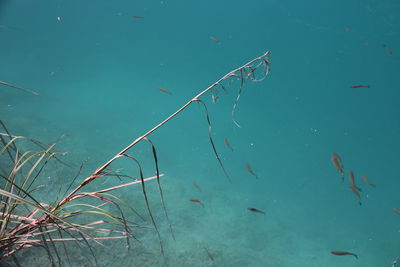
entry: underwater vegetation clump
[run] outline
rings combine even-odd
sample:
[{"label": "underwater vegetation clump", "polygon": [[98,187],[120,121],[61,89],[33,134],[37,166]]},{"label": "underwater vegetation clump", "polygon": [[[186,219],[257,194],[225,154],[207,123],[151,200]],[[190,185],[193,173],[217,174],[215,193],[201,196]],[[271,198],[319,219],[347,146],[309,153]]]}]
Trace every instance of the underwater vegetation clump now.
[{"label": "underwater vegetation clump", "polygon": [[[244,85],[246,81],[262,81],[269,72],[269,51],[242,66],[231,71],[191,99],[172,114],[141,136],[137,138],[113,157],[76,185],[77,180],[82,170],[82,164],[75,176],[71,180],[67,188],[59,191],[55,199],[45,204],[40,197],[46,185],[40,183],[40,178],[49,164],[54,161],[65,164],[59,157],[65,153],[55,150],[57,142],[47,145],[35,139],[13,135],[9,130],[4,122],[0,121],[0,141],[2,145],[0,149],[0,213],[1,217],[0,226],[0,260],[16,266],[21,266],[17,256],[20,251],[35,247],[42,248],[52,266],[61,265],[67,262],[71,267],[71,256],[65,243],[70,242],[76,242],[83,245],[90,251],[91,259],[86,259],[98,266],[97,258],[91,246],[106,240],[123,239],[128,250],[132,241],[142,243],[136,233],[140,229],[144,229],[154,231],[158,237],[161,253],[164,253],[163,243],[155,218],[151,210],[145,184],[151,180],[156,180],[164,213],[172,236],[175,239],[172,225],[169,220],[160,179],[163,175],[159,170],[157,151],[149,136],[192,104],[198,102],[204,109],[208,126],[209,140],[214,154],[227,179],[231,182],[230,176],[225,168],[216,148],[212,135],[211,121],[206,104],[200,98],[205,94],[211,91],[213,103],[218,99],[220,90],[226,91],[234,81],[239,81],[238,93],[231,112],[233,123],[240,127],[234,116]],[[145,205],[145,209],[151,222],[151,226],[141,225],[126,214],[125,209],[130,210],[138,218],[144,220],[143,216],[137,211],[138,207],[133,207],[117,195],[118,189],[140,184]],[[130,153],[131,148],[143,141],[148,143],[154,160],[155,176],[144,178],[141,162]],[[125,159],[135,164],[139,171],[138,178],[125,173],[123,169],[113,168],[113,163],[120,159]],[[118,179],[124,178],[132,181],[109,187],[99,182],[106,177]],[[22,89],[1,81],[0,84],[17,89]],[[87,185],[97,182],[95,191]],[[252,172],[250,165],[246,167]],[[212,255],[207,251],[211,260]]]}]

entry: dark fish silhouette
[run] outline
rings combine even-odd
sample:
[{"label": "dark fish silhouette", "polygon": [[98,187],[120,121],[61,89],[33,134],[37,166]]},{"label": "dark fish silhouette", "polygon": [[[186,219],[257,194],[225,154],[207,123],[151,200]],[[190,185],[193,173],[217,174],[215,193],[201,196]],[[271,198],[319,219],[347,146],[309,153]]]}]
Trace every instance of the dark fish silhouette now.
[{"label": "dark fish silhouette", "polygon": [[344,180],[344,174],[345,176],[343,169],[343,165],[340,157],[337,153],[333,152],[331,159],[332,162],[336,169],[338,170],[342,177],[342,183]]},{"label": "dark fish silhouette", "polygon": [[370,85],[353,85],[351,86],[349,87],[351,88],[370,88]]},{"label": "dark fish silhouette", "polygon": [[266,213],[264,211],[254,208],[248,208],[248,210],[253,212],[260,213],[265,215]]},{"label": "dark fish silhouette", "polygon": [[376,185],[370,182],[366,177],[367,176],[361,176],[361,178],[362,178],[364,182],[373,187],[376,187]]},{"label": "dark fish silhouette", "polygon": [[258,179],[258,177],[254,172],[251,167],[249,163],[246,163],[246,167],[249,172]]},{"label": "dark fish silhouette", "polygon": [[191,202],[194,202],[199,203],[204,209],[204,205],[200,200],[196,199],[190,199]]},{"label": "dark fish silhouette", "polygon": [[358,188],[353,184],[350,184],[349,186],[353,193],[355,194],[359,201],[359,205],[362,205],[361,198]]},{"label": "dark fish silhouette", "polygon": [[357,259],[358,259],[358,255],[355,254],[350,252],[338,251],[331,251],[331,254],[341,256],[347,255],[351,255],[355,257]]},{"label": "dark fish silhouette", "polygon": [[159,90],[165,93],[172,95],[173,94],[169,91],[163,88],[159,88]]},{"label": "dark fish silhouette", "polygon": [[383,46],[387,53],[389,54],[393,54],[393,50],[388,47],[388,46],[384,44]]},{"label": "dark fish silhouette", "polygon": [[227,138],[224,139],[224,143],[232,152],[233,150],[233,149],[229,142]]},{"label": "dark fish silhouette", "polygon": [[209,252],[207,248],[204,247],[205,250],[210,260],[214,261],[214,259],[213,255]]},{"label": "dark fish silhouette", "polygon": [[362,190],[360,187],[356,186],[355,179],[355,177],[353,171],[350,170],[349,173],[349,178],[351,183],[350,186],[354,186],[357,190],[357,191],[361,192]]},{"label": "dark fish silhouette", "polygon": [[193,182],[194,187],[200,191],[201,192],[202,191],[200,187],[197,183]]}]

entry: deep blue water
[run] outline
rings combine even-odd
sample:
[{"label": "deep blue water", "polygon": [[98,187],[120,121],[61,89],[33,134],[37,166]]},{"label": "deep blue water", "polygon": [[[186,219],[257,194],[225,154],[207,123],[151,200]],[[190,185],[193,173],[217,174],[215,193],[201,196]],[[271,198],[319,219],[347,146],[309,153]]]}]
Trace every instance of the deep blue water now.
[{"label": "deep blue water", "polygon": [[[155,182],[148,183],[167,256],[160,256],[156,235],[152,232],[144,236],[148,247],[140,248],[137,253],[125,252],[120,240],[109,244],[112,255],[102,255],[102,266],[211,266],[331,267],[350,266],[374,267],[389,266],[400,253],[400,217],[391,208],[400,208],[399,154],[400,146],[400,93],[398,89],[400,9],[399,1],[269,1],[148,1],[47,1],[0,0],[0,80],[40,92],[37,96],[0,85],[0,117],[14,133],[50,143],[65,134],[57,149],[68,152],[66,159],[75,166],[49,178],[55,187],[68,185],[82,161],[88,159],[82,174],[83,179],[127,145],[172,113],[194,96],[225,74],[267,51],[271,51],[271,70],[266,79],[258,83],[246,82],[235,115],[242,128],[236,127],[231,119],[231,110],[237,94],[237,87],[228,88],[228,96],[221,92],[217,103],[212,104],[210,94],[202,98],[209,109],[214,141],[225,167],[232,177],[233,183],[228,182],[216,160],[208,139],[208,128],[203,108],[193,105],[150,136],[157,148],[168,211],[177,239],[172,241],[160,204]],[[131,153],[142,160],[146,177],[154,174],[150,147],[141,144]],[[360,205],[348,186],[348,170],[354,170],[357,184],[362,188]],[[330,161],[333,151],[341,155],[346,173],[345,183]],[[123,190],[120,197],[131,203],[143,198],[138,187],[133,195]],[[331,255],[334,250],[354,252],[360,257]],[[360,179],[363,174],[378,186],[370,188]],[[259,180],[246,171],[245,163],[250,163]],[[248,211],[248,206],[266,211],[265,215]],[[205,207],[189,202],[192,198],[200,199]],[[225,137],[235,150],[231,152],[224,144]],[[208,258],[204,246],[213,254],[214,262]],[[202,193],[193,186],[193,181],[200,185]],[[349,88],[353,85],[370,85],[362,88]],[[167,89],[172,95],[159,91],[160,87]],[[217,38],[220,42],[213,42],[209,36]]]}]

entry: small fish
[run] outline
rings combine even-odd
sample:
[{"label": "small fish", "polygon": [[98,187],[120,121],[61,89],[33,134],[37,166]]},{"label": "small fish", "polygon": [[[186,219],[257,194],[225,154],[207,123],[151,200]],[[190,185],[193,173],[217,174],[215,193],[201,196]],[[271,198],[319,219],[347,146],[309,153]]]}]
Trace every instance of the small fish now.
[{"label": "small fish", "polygon": [[361,188],[356,186],[355,181],[355,177],[353,171],[350,170],[349,173],[349,178],[351,183],[350,185],[355,187],[357,190],[357,191],[361,192],[362,190]]},{"label": "small fish", "polygon": [[345,175],[343,170],[343,166],[340,156],[336,153],[334,151],[331,157],[331,160],[336,169],[338,170],[342,177],[342,183],[344,180],[344,175]]},{"label": "small fish", "polygon": [[376,187],[376,185],[370,182],[366,177],[367,176],[361,176],[361,178],[362,178],[364,182],[373,187]]},{"label": "small fish", "polygon": [[197,183],[193,182],[194,187],[200,191],[201,193],[202,191],[200,187]]},{"label": "small fish", "polygon": [[265,215],[266,213],[264,211],[254,208],[248,208],[248,210],[253,212],[260,213]]},{"label": "small fish", "polygon": [[61,22],[61,17],[57,16],[59,17],[56,17],[57,22]]},{"label": "small fish", "polygon": [[371,47],[370,43],[368,42],[364,42],[363,45],[367,47]]},{"label": "small fish", "polygon": [[200,200],[196,199],[190,199],[191,202],[194,202],[199,203],[204,209],[204,205]]},{"label": "small fish", "polygon": [[132,18],[137,19],[143,19],[145,17],[139,16],[132,16]]},{"label": "small fish", "polygon": [[216,37],[212,36],[208,37],[211,38],[209,39],[216,43],[220,42],[219,41]]},{"label": "small fish", "polygon": [[353,85],[351,86],[349,87],[351,88],[370,88],[370,85]]},{"label": "small fish", "polygon": [[159,90],[165,93],[172,95],[173,94],[169,91],[163,88],[159,88]]},{"label": "small fish", "polygon": [[209,252],[207,248],[204,247],[205,250],[210,260],[214,261],[214,259],[213,255]]},{"label": "small fish", "polygon": [[350,32],[351,31],[349,27],[348,26],[344,26],[343,28],[345,32]]},{"label": "small fish", "polygon": [[362,206],[360,193],[358,189],[354,184],[350,184],[349,186],[354,194],[355,194],[359,201],[359,205],[361,206],[361,204]]},{"label": "small fish", "polygon": [[258,179],[258,177],[254,172],[251,167],[249,163],[246,163],[246,167],[249,172]]},{"label": "small fish", "polygon": [[349,173],[349,178],[352,186],[355,186],[355,180],[353,171],[350,170]]},{"label": "small fish", "polygon": [[351,255],[355,257],[357,259],[358,259],[358,255],[355,254],[350,252],[338,251],[331,251],[331,254],[341,256],[347,255]]},{"label": "small fish", "polygon": [[384,48],[387,52],[387,53],[391,55],[392,53],[393,55],[393,50],[388,47],[384,44],[383,46]]},{"label": "small fish", "polygon": [[400,215],[400,210],[396,209],[397,208],[392,208],[392,209],[396,214]]},{"label": "small fish", "polygon": [[224,139],[224,144],[233,152],[234,151],[227,138]]}]

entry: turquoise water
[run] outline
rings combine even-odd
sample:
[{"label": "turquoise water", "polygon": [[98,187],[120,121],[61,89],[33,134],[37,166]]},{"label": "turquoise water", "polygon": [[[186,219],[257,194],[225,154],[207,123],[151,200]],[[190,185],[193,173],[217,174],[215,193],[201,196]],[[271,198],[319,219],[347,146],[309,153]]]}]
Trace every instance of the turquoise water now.
[{"label": "turquoise water", "polygon": [[[248,266],[366,267],[389,266],[400,253],[400,217],[390,209],[400,207],[398,172],[400,141],[398,74],[400,43],[400,4],[396,1],[159,1],[12,1],[0,0],[0,80],[40,92],[39,97],[0,85],[0,117],[14,133],[50,143],[65,135],[56,148],[69,153],[62,158],[74,166],[43,178],[54,188],[66,188],[83,160],[87,160],[80,178],[83,179],[127,145],[172,113],[194,96],[225,74],[267,51],[271,51],[271,72],[261,83],[246,82],[235,115],[242,128],[237,128],[230,118],[238,88],[230,87],[228,96],[222,93],[214,105],[209,94],[202,98],[209,108],[217,150],[234,183],[228,182],[216,160],[209,142],[204,110],[195,104],[150,136],[157,148],[166,204],[177,241],[172,240],[160,203],[155,181],[148,183],[150,199],[160,230],[166,254],[161,256],[156,234],[152,231],[139,234],[145,246],[137,245],[128,252],[123,241],[104,242],[108,247],[93,246],[101,266]],[[141,143],[132,153],[141,160],[146,178],[155,174],[150,147]],[[145,210],[140,188],[122,190],[119,196]],[[360,205],[348,186],[348,170],[355,171],[357,184],[362,188]],[[346,173],[345,183],[330,161],[333,151],[341,155]],[[71,248],[72,265],[92,266],[92,259]],[[48,264],[45,254],[42,258],[20,260],[25,263]],[[359,257],[331,255],[330,251],[350,251]],[[378,186],[370,188],[360,179],[363,174]],[[259,180],[246,171],[246,163],[250,164]],[[248,211],[249,206],[265,211],[265,215]],[[231,152],[224,144],[225,137],[235,150]],[[54,193],[43,192],[43,198],[51,199]],[[205,208],[188,200],[200,199]],[[107,185],[119,184],[118,180],[108,180]],[[160,87],[171,91],[171,95],[159,91]],[[353,85],[370,85],[363,88],[349,88]],[[204,248],[208,249],[215,260],[209,258]],[[193,185],[193,181],[201,187],[201,193]],[[210,36],[217,38],[219,42],[211,41]]]}]

